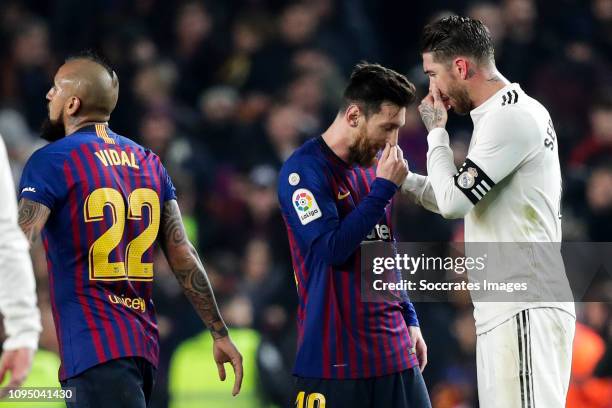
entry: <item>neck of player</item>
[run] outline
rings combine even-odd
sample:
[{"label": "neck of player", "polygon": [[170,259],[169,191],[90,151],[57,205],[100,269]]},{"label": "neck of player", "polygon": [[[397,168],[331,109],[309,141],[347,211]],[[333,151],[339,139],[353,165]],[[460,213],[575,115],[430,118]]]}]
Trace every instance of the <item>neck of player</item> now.
[{"label": "neck of player", "polygon": [[350,164],[349,161],[349,149],[353,141],[353,137],[351,134],[351,128],[344,122],[344,118],[342,115],[338,115],[334,121],[326,131],[321,135],[327,145],[333,152],[337,156],[345,162]]},{"label": "neck of player", "polygon": [[493,66],[479,70],[478,75],[480,76],[472,88],[470,94],[475,108],[479,107],[499,91],[511,83],[508,79],[507,79]]},{"label": "neck of player", "polygon": [[70,123],[66,121],[65,128],[65,134],[70,135],[76,132],[80,129],[92,125],[97,124],[101,124],[108,125],[108,119],[102,118],[83,118],[81,119],[73,119]]}]

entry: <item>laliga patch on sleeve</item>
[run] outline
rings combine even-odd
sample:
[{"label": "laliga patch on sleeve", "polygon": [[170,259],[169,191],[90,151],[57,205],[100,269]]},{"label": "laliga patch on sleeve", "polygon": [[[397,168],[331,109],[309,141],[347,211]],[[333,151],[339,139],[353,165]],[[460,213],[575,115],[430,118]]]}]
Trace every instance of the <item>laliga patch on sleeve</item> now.
[{"label": "laliga patch on sleeve", "polygon": [[302,225],[305,225],[321,217],[322,213],[311,191],[302,188],[295,191],[292,198],[293,204]]}]

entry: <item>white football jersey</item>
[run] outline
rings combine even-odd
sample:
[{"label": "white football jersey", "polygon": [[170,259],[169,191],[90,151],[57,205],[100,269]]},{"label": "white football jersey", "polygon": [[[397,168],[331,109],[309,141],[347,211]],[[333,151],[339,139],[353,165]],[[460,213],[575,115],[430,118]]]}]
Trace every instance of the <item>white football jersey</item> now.
[{"label": "white football jersey", "polygon": [[[427,209],[440,213],[446,218],[465,218],[465,232],[466,252],[470,251],[468,243],[560,243],[562,237],[560,207],[562,184],[556,136],[550,115],[540,103],[523,92],[518,84],[509,84],[471,112],[474,128],[467,157],[463,165],[457,170],[454,164],[448,134],[444,128],[433,129],[428,136],[427,177],[410,174],[403,186],[403,191],[408,193]],[[571,297],[558,245],[526,246],[523,253],[520,245],[491,245],[487,277],[508,282],[528,282],[530,291],[546,302],[524,302],[474,301],[477,332],[482,334],[525,309],[536,307],[557,307],[575,315],[573,302],[566,301]]]}]

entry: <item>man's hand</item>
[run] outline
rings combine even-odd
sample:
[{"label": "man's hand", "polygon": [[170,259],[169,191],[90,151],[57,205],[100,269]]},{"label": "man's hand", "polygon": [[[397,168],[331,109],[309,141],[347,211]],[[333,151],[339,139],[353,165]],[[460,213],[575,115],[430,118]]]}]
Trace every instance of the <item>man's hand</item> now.
[{"label": "man's hand", "polygon": [[432,82],[429,93],[421,102],[418,108],[420,114],[423,122],[428,132],[429,132],[435,128],[444,128],[448,118],[447,109],[442,100],[439,90],[436,85]]},{"label": "man's hand", "polygon": [[226,375],[224,363],[230,363],[232,366],[235,373],[235,380],[232,395],[235,396],[240,392],[243,376],[243,361],[242,356],[234,344],[228,336],[219,339],[215,339],[213,346],[213,356],[218,368],[220,381],[225,381]]},{"label": "man's hand", "polygon": [[16,350],[5,351],[0,358],[0,384],[2,384],[7,373],[10,373],[10,380],[6,387],[4,392],[0,389],[0,400],[5,396],[9,389],[17,389],[24,383],[31,369],[35,350],[27,348],[14,349]]},{"label": "man's hand", "polygon": [[420,371],[422,372],[427,364],[427,346],[423,338],[420,328],[416,326],[409,326],[409,332],[412,342],[414,348],[416,353],[419,364]]},{"label": "man's hand", "polygon": [[408,173],[408,167],[406,161],[404,160],[403,153],[400,147],[396,145],[391,146],[388,142],[383,151],[379,160],[376,172],[376,176],[389,180],[399,186],[403,183]]}]

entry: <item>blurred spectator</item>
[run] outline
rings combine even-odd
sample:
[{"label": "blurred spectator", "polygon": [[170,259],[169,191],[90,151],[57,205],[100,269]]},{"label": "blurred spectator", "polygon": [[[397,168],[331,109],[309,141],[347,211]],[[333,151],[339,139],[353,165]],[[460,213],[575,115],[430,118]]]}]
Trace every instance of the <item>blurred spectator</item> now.
[{"label": "blurred spectator", "polygon": [[225,42],[223,38],[225,33],[216,29],[214,17],[201,1],[188,1],[179,6],[175,23],[175,35],[176,41],[174,47],[175,58],[178,66],[179,80],[176,91],[175,96],[186,103],[194,105],[200,92],[208,85],[217,78],[219,69],[223,59]]},{"label": "blurred spectator", "polygon": [[239,149],[236,131],[237,129],[237,112],[240,101],[238,92],[234,88],[227,86],[217,86],[207,89],[200,97],[199,106],[201,118],[198,130],[197,140],[201,143],[205,145],[208,150],[215,152],[215,161],[220,164],[230,164],[234,165],[240,161]]},{"label": "blurred spectator", "polygon": [[589,211],[587,222],[590,241],[609,241],[610,237],[610,231],[612,231],[612,166],[606,166],[595,169],[589,178],[587,185],[587,200]]},{"label": "blurred spectator", "polygon": [[0,96],[5,104],[9,104],[19,109],[24,115],[29,127],[38,129],[43,120],[48,115],[44,98],[52,83],[54,64],[49,46],[49,35],[46,23],[40,19],[30,18],[17,26],[12,34],[10,55],[0,63]]},{"label": "blurred spectator", "polygon": [[503,11],[499,4],[492,2],[487,2],[483,1],[470,4],[466,10],[466,15],[474,19],[482,21],[488,28],[494,44],[496,54],[501,55],[501,48],[506,35],[506,21],[504,20]]},{"label": "blurred spectator", "polygon": [[609,96],[605,96],[596,101],[590,108],[590,131],[574,149],[571,154],[570,165],[574,167],[587,166],[592,166],[612,160],[612,98]]}]

